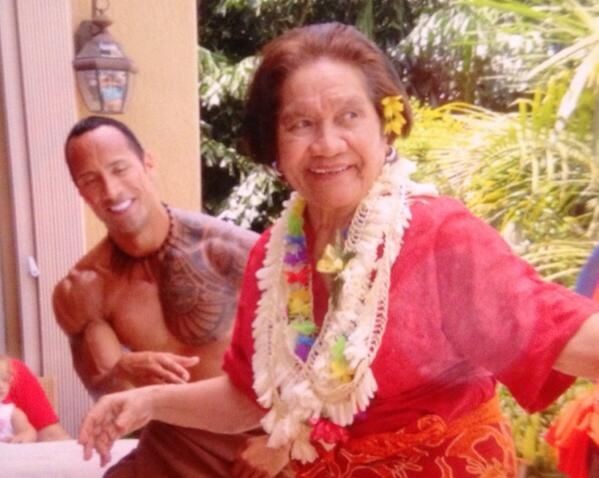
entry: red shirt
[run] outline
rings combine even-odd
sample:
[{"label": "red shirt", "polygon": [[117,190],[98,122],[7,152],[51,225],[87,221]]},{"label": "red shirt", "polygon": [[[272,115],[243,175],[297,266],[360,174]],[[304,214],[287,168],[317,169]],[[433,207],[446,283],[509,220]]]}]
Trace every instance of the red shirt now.
[{"label": "red shirt", "polygon": [[38,431],[50,425],[58,423],[58,418],[54,410],[37,379],[31,372],[24,363],[16,359],[11,359],[11,363],[13,374],[11,385],[8,395],[3,401],[5,403],[13,403],[24,412],[33,426]]},{"label": "red shirt", "polygon": [[[396,430],[424,415],[435,414],[449,421],[462,416],[494,396],[496,379],[505,384],[522,406],[531,411],[544,408],[571,384],[573,379],[551,369],[558,355],[586,318],[599,310],[599,305],[556,284],[544,282],[529,265],[515,255],[493,228],[476,218],[461,203],[449,198],[414,198],[410,209],[413,217],[405,234],[401,251],[392,269],[389,296],[388,320],[381,345],[372,366],[379,388],[365,413],[357,416],[350,430],[355,436]],[[224,368],[234,384],[255,399],[251,361],[254,352],[251,329],[259,294],[255,273],[262,265],[269,233],[265,232],[254,248],[247,265],[232,342],[224,360]],[[327,301],[326,289],[316,273],[313,279],[313,302],[317,321],[325,313]]]}]

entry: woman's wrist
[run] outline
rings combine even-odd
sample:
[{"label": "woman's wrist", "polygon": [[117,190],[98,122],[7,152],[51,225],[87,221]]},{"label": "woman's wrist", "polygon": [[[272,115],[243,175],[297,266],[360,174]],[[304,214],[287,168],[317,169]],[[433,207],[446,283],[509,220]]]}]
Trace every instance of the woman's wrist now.
[{"label": "woman's wrist", "polygon": [[175,405],[174,402],[179,402],[182,384],[159,384],[157,385],[151,385],[138,388],[140,395],[144,401],[144,406],[149,416],[148,421],[152,420],[156,420],[174,424],[180,424],[180,413],[185,411],[186,407],[181,405]]},{"label": "woman's wrist", "polygon": [[140,388],[137,390],[143,390],[142,396],[147,402],[146,409],[149,415],[149,420],[161,420],[161,412],[164,408],[163,404],[165,400],[164,393],[164,389],[169,387],[169,385],[152,385]]}]

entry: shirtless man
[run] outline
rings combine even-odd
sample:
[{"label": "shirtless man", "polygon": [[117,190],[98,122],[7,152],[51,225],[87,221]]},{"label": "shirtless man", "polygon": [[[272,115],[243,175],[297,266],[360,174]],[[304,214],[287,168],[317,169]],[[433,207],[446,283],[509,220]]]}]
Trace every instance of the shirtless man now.
[{"label": "shirtless man", "polygon": [[[238,291],[247,255],[258,235],[199,213],[192,213],[169,207],[161,202],[152,180],[153,162],[151,155],[145,152],[133,133],[124,124],[109,118],[91,116],[74,125],[65,143],[65,155],[72,178],[81,196],[107,228],[107,236],[77,263],[69,273],[55,288],[53,302],[58,323],[69,337],[76,371],[93,396],[137,386],[156,383],[181,383],[209,378],[221,374],[221,360],[228,343],[236,308]],[[237,451],[248,437],[207,434],[200,436],[190,430],[152,422],[143,432],[138,450],[111,469],[107,476],[116,477],[135,476],[224,477],[231,476],[229,469]]]}]

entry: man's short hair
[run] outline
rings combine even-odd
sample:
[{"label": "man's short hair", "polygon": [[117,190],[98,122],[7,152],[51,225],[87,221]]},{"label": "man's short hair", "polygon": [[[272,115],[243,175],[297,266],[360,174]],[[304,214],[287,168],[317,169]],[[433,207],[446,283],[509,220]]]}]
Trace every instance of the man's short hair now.
[{"label": "man's short hair", "polygon": [[101,126],[110,126],[120,131],[125,137],[132,151],[138,156],[140,160],[143,160],[144,150],[138,139],[132,131],[122,122],[112,118],[100,116],[89,116],[77,122],[71,129],[66,139],[64,147],[65,149],[65,157],[68,161],[67,148],[70,140],[78,137]]}]

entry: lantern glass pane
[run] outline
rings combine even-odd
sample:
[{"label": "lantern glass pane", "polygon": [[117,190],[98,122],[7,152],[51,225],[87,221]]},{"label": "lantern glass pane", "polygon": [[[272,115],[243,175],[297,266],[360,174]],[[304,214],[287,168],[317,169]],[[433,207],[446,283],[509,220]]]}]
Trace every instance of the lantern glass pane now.
[{"label": "lantern glass pane", "polygon": [[102,109],[102,104],[98,87],[98,83],[97,79],[96,70],[79,70],[77,73],[77,83],[81,94],[88,109],[93,112],[100,112]]},{"label": "lantern glass pane", "polygon": [[124,104],[126,99],[128,74],[126,71],[108,70],[98,70],[99,78],[100,94],[102,98],[103,108],[103,112],[114,113],[122,112]]}]

